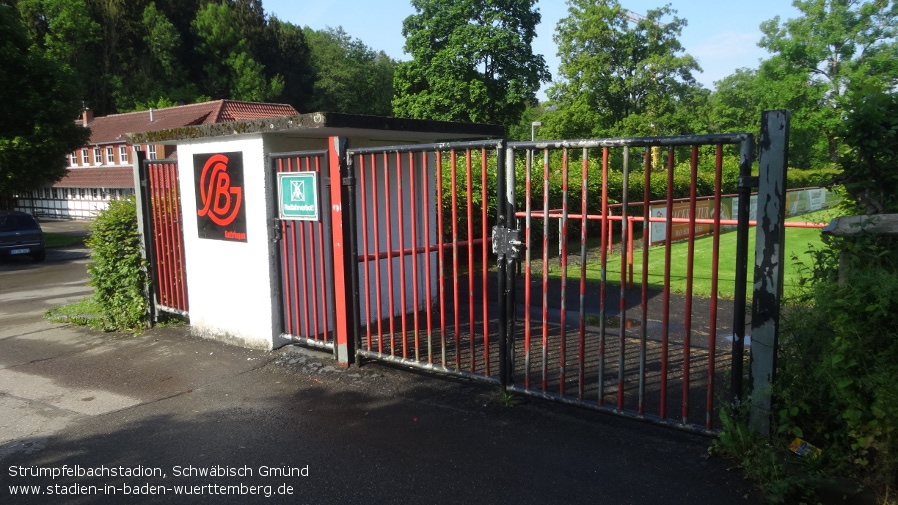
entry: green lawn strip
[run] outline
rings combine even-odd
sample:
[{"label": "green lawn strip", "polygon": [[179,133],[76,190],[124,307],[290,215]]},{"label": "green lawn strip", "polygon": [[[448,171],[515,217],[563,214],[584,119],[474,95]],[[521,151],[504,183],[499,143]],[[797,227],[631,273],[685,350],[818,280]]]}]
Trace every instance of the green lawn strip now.
[{"label": "green lawn strip", "polygon": [[[820,230],[813,228],[797,228],[787,227],[785,240],[784,295],[796,294],[800,284],[800,263],[810,265],[812,257],[807,251],[812,247],[818,248],[822,246]],[[710,236],[695,239],[693,257],[693,295],[710,298],[714,239]],[[736,232],[732,229],[719,237],[718,292],[721,298],[733,298],[735,289]],[[688,256],[689,246],[687,242],[672,243],[670,282],[671,291],[675,293],[687,293]],[[664,284],[664,245],[649,248],[648,277],[649,288],[662,289]],[[606,279],[611,283],[617,284],[620,280],[621,264],[620,245],[616,243],[614,252],[608,255],[606,263]],[[600,278],[599,250],[591,248],[585,276],[589,281],[598,282]],[[641,285],[643,266],[641,238],[637,238],[633,261],[633,285]],[[825,210],[790,218],[786,221],[807,222],[827,222],[835,215],[833,210]],[[756,229],[752,228],[749,233],[749,259],[747,296],[751,299]],[[579,266],[568,266],[568,279],[579,279]],[[560,277],[557,259],[550,264],[550,277]],[[579,244],[570,244],[575,250],[579,249]]]},{"label": "green lawn strip", "polygon": [[47,248],[54,248],[78,246],[84,246],[84,237],[60,233],[48,232],[44,232],[45,246]]}]

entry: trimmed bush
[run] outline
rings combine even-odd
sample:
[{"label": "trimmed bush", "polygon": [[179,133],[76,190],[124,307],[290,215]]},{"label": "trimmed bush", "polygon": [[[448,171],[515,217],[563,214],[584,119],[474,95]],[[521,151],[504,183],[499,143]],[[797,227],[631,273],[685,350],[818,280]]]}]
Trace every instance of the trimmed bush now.
[{"label": "trimmed bush", "polygon": [[91,256],[93,262],[88,265],[88,284],[96,289],[94,297],[102,310],[101,314],[103,325],[107,330],[140,331],[146,327],[148,306],[145,291],[148,281],[146,264],[141,255],[141,238],[138,231],[135,199],[133,198],[123,200],[111,201],[108,209],[100,213],[92,225],[92,233],[86,244],[92,249]]}]

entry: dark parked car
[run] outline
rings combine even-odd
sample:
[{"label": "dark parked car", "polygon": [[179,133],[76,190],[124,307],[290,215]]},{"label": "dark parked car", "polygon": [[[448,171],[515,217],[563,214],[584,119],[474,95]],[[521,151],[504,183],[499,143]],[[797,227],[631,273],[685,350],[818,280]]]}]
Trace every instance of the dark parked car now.
[{"label": "dark parked car", "polygon": [[0,211],[0,258],[24,255],[30,256],[36,261],[43,261],[45,257],[45,244],[42,229],[34,217],[28,213],[16,211]]}]

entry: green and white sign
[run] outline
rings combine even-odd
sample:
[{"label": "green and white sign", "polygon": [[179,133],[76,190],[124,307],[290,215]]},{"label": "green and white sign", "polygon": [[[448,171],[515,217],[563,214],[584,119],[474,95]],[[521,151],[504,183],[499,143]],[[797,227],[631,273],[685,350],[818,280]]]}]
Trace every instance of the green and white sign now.
[{"label": "green and white sign", "polygon": [[278,173],[279,217],[283,220],[319,221],[319,208],[317,172],[293,172],[291,173]]}]

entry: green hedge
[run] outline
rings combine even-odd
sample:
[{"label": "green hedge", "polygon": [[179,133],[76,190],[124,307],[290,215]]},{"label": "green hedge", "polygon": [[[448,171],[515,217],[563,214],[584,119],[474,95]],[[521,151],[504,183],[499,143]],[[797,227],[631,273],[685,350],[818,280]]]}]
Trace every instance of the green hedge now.
[{"label": "green hedge", "polygon": [[146,327],[148,306],[145,291],[148,281],[146,265],[141,255],[141,238],[138,231],[135,199],[133,198],[110,202],[108,209],[100,213],[92,225],[92,233],[86,244],[92,249],[91,256],[93,262],[88,265],[88,284],[96,289],[94,297],[102,310],[103,325],[110,330],[140,331]]}]

